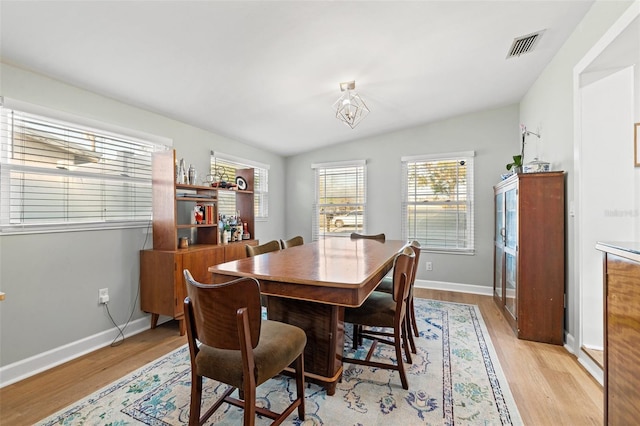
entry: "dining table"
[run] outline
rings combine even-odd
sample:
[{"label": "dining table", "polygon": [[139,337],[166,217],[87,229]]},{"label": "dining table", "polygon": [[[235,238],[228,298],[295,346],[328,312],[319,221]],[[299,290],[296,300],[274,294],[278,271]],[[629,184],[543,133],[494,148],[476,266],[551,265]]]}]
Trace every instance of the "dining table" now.
[{"label": "dining table", "polygon": [[307,379],[324,386],[328,395],[333,395],[343,372],[342,359],[345,341],[344,312],[345,307],[359,307],[375,289],[381,280],[393,267],[395,256],[407,242],[399,240],[381,240],[332,237],[289,248],[216,265],[208,268],[214,284],[226,282],[239,277],[253,277],[259,281],[261,294],[266,297],[268,319],[292,324],[304,330],[307,336],[307,343],[304,354],[305,375]]}]

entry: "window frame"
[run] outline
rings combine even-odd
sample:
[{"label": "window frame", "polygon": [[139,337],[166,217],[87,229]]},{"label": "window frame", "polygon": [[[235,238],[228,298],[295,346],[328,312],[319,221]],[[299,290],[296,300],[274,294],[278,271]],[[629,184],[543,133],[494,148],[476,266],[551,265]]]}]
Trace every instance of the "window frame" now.
[{"label": "window frame", "polygon": [[269,220],[269,175],[270,165],[268,164],[246,159],[221,152],[212,150],[210,154],[210,172],[213,176],[216,162],[218,159],[223,162],[231,163],[237,166],[236,168],[254,168],[254,186],[253,190],[254,196],[254,220],[257,222],[263,222]]},{"label": "window frame", "polygon": [[[325,238],[342,237],[348,237],[352,232],[367,233],[367,167],[366,160],[354,160],[352,161],[329,162],[323,163],[314,163],[311,166],[314,171],[314,198],[312,222],[312,240],[314,241]],[[358,185],[363,185],[356,190],[355,202],[347,202],[335,204],[333,203],[320,203],[320,178],[321,174],[330,171],[338,172],[342,169],[355,169],[360,169],[355,171],[355,179]],[[321,215],[326,214],[322,211],[327,208],[333,209],[340,208],[350,209],[345,214],[352,212],[354,207],[359,211],[362,211],[362,228],[343,232],[335,232],[321,231]],[[357,202],[360,198],[363,202]]]},{"label": "window frame", "polygon": [[[401,157],[402,171],[402,238],[408,240],[418,239],[424,251],[440,253],[470,255],[475,254],[474,176],[474,151],[455,152]],[[414,231],[410,230],[409,219],[409,206],[426,206],[425,202],[409,201],[409,191],[410,181],[409,172],[410,164],[423,163],[433,163],[456,160],[465,162],[466,188],[464,201],[452,201],[434,202],[432,206],[443,205],[464,205],[466,222],[466,226],[463,230],[464,237],[455,237],[453,241],[465,240],[467,245],[454,247],[446,246],[436,246],[427,243],[424,238],[417,237],[414,223]],[[456,213],[456,223],[455,234],[459,236],[461,231],[460,226],[457,221],[459,217]]]},{"label": "window frame", "polygon": [[[149,134],[13,99],[0,96],[0,235],[26,234],[148,227],[151,219],[152,206],[151,197],[152,189],[151,158],[154,151],[169,149],[173,143],[171,139]],[[115,175],[96,168],[77,168],[63,165],[53,168],[49,165],[28,164],[27,156],[15,162],[13,155],[15,139],[13,119],[17,116],[43,124],[43,131],[59,128],[74,134],[80,132],[104,139],[104,149],[118,147],[117,153],[134,152],[148,153],[148,166],[142,176],[133,176],[137,173]],[[125,185],[135,185],[136,202],[124,208],[119,218],[100,218],[95,214],[79,219],[79,211],[91,205],[95,212],[96,205],[104,211],[110,203],[104,191],[112,187],[112,182],[121,182]],[[32,176],[44,176],[43,182],[47,182],[46,175],[69,185],[69,189],[54,200],[50,196],[56,185],[43,186],[44,190],[51,188],[50,192],[43,191],[41,195],[26,191],[24,186],[15,192],[16,185],[24,182],[25,174]],[[53,210],[45,210],[40,221],[34,218],[26,219],[27,210],[25,201],[38,202]],[[70,207],[70,213],[56,218],[54,203]],[[32,146],[31,153],[38,153],[31,159],[47,158]],[[127,160],[122,159],[113,163],[125,167],[132,166]],[[49,140],[44,139],[40,144],[52,144],[58,139],[53,138]],[[72,141],[66,146],[60,152],[71,149]],[[126,218],[127,212],[133,212],[131,219]],[[134,146],[131,150],[127,150],[127,144]],[[28,145],[24,141],[23,152]],[[23,177],[11,177],[19,173]],[[27,127],[35,132],[36,127]],[[86,180],[92,184],[83,185]],[[143,220],[140,216],[149,216]]]}]

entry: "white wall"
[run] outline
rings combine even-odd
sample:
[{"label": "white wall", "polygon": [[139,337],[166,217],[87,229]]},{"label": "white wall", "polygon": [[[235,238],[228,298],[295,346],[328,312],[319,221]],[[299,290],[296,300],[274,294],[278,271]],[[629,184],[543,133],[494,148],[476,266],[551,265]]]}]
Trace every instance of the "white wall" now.
[{"label": "white wall", "polygon": [[574,209],[574,182],[575,177],[574,148],[573,70],[576,65],[629,6],[633,2],[605,1],[595,3],[570,37],[523,98],[520,104],[520,121],[532,129],[540,128],[543,139],[542,157],[552,163],[554,169],[565,170],[567,174],[567,254],[566,260],[567,274],[566,284],[567,306],[565,318],[565,327],[570,341],[574,338],[579,329],[577,322],[579,302],[574,296],[576,283],[575,270],[577,251],[575,244],[576,223],[571,213]]},{"label": "white wall", "polygon": [[579,224],[582,255],[580,260],[581,312],[582,332],[581,345],[594,349],[603,349],[603,276],[602,253],[594,249],[597,241],[627,241],[633,233],[638,216],[633,206],[637,200],[634,188],[634,178],[632,134],[633,108],[634,68],[626,68],[581,89],[582,107],[580,113],[582,117],[580,164],[581,172],[580,185],[586,189],[580,196]]},{"label": "white wall", "polygon": [[[367,232],[372,233],[384,232],[389,239],[401,239],[401,156],[476,150],[474,168],[475,178],[475,230],[476,252],[473,256],[422,252],[417,279],[489,287],[493,284],[493,242],[494,222],[493,185],[500,181],[500,175],[506,172],[505,166],[518,151],[517,142],[519,137],[517,104],[505,107],[452,118],[438,122],[333,146],[287,158],[286,209],[287,234],[292,235],[300,234],[307,240],[311,240],[312,206],[314,202],[314,183],[311,163],[363,159],[367,161],[368,188],[367,201]],[[426,271],[425,264],[428,260],[433,263],[433,271]],[[367,120],[375,120],[373,113]],[[367,126],[366,120],[359,125]],[[352,131],[345,126],[345,131]]]},{"label": "white wall", "polygon": [[582,348],[603,349],[603,279],[602,254],[593,249],[596,241],[640,241],[640,168],[633,166],[633,123],[640,120],[640,4],[637,0],[617,20],[574,68],[575,122],[576,134],[574,140],[576,164],[575,194],[576,206],[576,281],[574,299],[578,301],[577,338],[573,347],[579,361],[602,384],[604,379],[603,368],[595,363]]},{"label": "white wall", "polygon": [[[111,342],[116,335],[103,307],[97,304],[98,289],[108,287],[110,296],[109,308],[117,324],[124,324],[133,309],[133,322],[139,319],[137,327],[148,327],[146,315],[140,311],[137,296],[139,269],[139,249],[151,247],[151,235],[147,235],[146,229],[127,229],[23,235],[0,236],[0,289],[7,294],[0,306],[0,383],[10,380],[13,373],[36,368],[42,364],[56,359],[56,354],[74,352],[63,345],[77,345],[74,349],[83,350],[83,340]],[[62,83],[58,81],[1,63],[0,95],[138,131],[173,139],[178,158],[194,164],[201,174],[208,168],[210,150],[216,150],[270,165],[270,216],[267,222],[256,222],[256,236],[262,240],[280,238],[284,233],[284,158],[229,139]]]}]

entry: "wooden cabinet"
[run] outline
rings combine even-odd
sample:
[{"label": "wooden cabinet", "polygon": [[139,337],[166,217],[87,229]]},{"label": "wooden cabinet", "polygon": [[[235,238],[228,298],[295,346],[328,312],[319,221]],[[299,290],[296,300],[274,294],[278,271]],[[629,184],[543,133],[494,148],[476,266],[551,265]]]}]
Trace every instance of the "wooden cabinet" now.
[{"label": "wooden cabinet", "polygon": [[637,424],[640,417],[640,389],[639,385],[640,369],[640,243],[598,243],[596,248],[604,252],[604,400],[604,425],[624,425]]},{"label": "wooden cabinet", "polygon": [[[208,271],[209,266],[246,257],[245,245],[258,245],[258,240],[244,240],[227,244],[222,244],[218,227],[218,195],[220,191],[233,192],[236,200],[236,209],[247,226],[250,235],[254,235],[254,221],[253,192],[254,170],[250,169],[237,170],[238,176],[242,176],[247,183],[247,190],[239,191],[203,186],[175,184],[176,155],[174,150],[154,153],[152,168],[153,186],[153,249],[141,251],[140,256],[140,301],[142,310],[151,313],[151,327],[155,329],[160,314],[169,316],[180,321],[181,334],[185,333],[184,322],[183,302],[186,295],[186,289],[182,271],[187,268],[198,282],[211,283],[211,275]],[[187,248],[179,248],[179,238],[187,238],[189,243]],[[196,220],[195,213],[196,206],[202,206],[203,217]]]},{"label": "wooden cabinet", "polygon": [[519,338],[561,345],[564,341],[565,246],[565,191],[564,172],[548,172],[542,173],[514,174],[494,187],[495,217],[494,248],[494,299]]}]

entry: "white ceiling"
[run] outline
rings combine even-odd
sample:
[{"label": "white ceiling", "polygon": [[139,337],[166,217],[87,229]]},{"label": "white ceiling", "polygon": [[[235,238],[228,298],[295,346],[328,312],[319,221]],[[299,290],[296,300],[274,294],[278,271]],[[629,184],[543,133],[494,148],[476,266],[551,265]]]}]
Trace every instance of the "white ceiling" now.
[{"label": "white ceiling", "polygon": [[[517,103],[584,16],[594,0],[512,1],[85,1],[0,1],[1,60],[211,131],[286,156],[345,141],[370,136],[478,110]],[[340,95],[339,82],[356,80],[356,89],[372,112],[353,130],[336,120],[331,106]],[[515,58],[506,58],[514,38],[546,29],[534,51]]]}]

